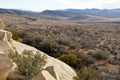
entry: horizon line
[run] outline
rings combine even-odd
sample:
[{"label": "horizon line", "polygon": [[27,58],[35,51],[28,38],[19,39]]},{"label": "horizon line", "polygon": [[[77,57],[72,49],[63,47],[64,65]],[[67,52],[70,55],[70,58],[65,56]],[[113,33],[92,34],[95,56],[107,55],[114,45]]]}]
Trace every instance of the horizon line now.
[{"label": "horizon line", "polygon": [[105,10],[106,10],[119,9],[120,9],[120,8],[106,8],[102,9],[98,8],[90,8],[81,9],[75,8],[71,8],[59,9],[45,9],[40,11],[36,11],[24,9],[15,8],[17,9],[13,8],[1,8],[0,6],[0,9],[2,9],[15,10],[25,11],[32,12],[42,12],[46,10],[54,10],[52,11],[59,10],[65,10],[70,9],[83,10],[87,10],[88,9],[88,10],[92,9]]}]

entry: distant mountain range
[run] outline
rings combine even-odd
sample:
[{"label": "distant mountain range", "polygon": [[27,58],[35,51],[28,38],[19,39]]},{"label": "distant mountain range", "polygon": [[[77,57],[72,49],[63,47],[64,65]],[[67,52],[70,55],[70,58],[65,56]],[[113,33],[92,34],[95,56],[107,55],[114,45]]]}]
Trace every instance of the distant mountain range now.
[{"label": "distant mountain range", "polygon": [[53,20],[65,20],[79,22],[120,22],[120,9],[102,9],[104,10],[96,9],[83,9],[85,10],[77,9],[65,9],[61,10],[46,10],[40,13],[43,15],[43,18]]},{"label": "distant mountain range", "polygon": [[30,11],[26,11],[13,9],[4,9],[0,8],[0,14],[11,14],[22,15],[26,15],[35,16],[39,16],[41,14],[39,13]]},{"label": "distant mountain range", "polygon": [[78,9],[64,9],[66,10],[62,10],[60,11],[69,12],[75,13],[86,14],[93,15],[100,16],[113,18],[120,17],[120,9],[102,9],[104,10],[96,9],[86,9],[82,10]]},{"label": "distant mountain range", "polygon": [[83,9],[85,10],[77,9],[71,9],[55,10],[47,10],[40,12],[24,11],[20,10],[8,9],[4,9],[0,8],[0,14],[11,14],[22,15],[33,16],[42,18],[50,20],[59,20],[68,21],[83,22],[102,22],[100,21],[107,22],[120,22],[120,9],[102,9],[104,10],[96,9]]}]

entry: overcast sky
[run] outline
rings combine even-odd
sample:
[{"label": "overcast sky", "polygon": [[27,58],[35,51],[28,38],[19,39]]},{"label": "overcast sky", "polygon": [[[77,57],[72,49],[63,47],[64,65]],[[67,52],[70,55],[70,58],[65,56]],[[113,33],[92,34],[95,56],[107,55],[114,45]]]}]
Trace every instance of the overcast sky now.
[{"label": "overcast sky", "polygon": [[33,11],[38,11],[36,12],[42,11],[48,9],[52,10],[57,9],[63,9],[72,8],[79,9],[83,9],[90,8],[88,9],[94,8],[105,9],[120,8],[120,0],[0,0],[0,8],[16,9],[28,10]]}]

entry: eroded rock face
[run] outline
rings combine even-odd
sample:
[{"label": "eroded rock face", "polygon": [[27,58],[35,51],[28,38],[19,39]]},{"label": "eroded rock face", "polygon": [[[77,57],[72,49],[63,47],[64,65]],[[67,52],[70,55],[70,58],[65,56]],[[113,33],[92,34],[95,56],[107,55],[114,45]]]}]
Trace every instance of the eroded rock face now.
[{"label": "eroded rock face", "polygon": [[3,41],[8,41],[8,42],[12,40],[12,33],[4,30],[0,30],[0,40]]},{"label": "eroded rock face", "polygon": [[54,66],[48,66],[45,70],[49,72],[56,80],[60,80],[56,71],[55,70]]},{"label": "eroded rock face", "polygon": [[36,76],[31,80],[58,80],[54,78],[48,71],[44,70],[41,72]]},{"label": "eroded rock face", "polygon": [[3,24],[2,20],[0,20],[0,42],[1,40],[4,41],[11,41],[12,39],[12,33],[8,31],[3,30],[4,26],[4,22]]},{"label": "eroded rock face", "polygon": [[54,67],[53,66],[49,66],[41,72],[36,75],[32,80],[60,80],[58,75]]},{"label": "eroded rock face", "polygon": [[11,70],[13,66],[13,65],[9,58],[3,54],[0,54],[0,80],[6,80],[8,74]]},{"label": "eroded rock face", "polygon": [[0,30],[0,52],[6,54],[10,53],[8,52],[12,50],[13,51],[15,50],[12,48],[16,48],[11,44],[13,40],[12,41],[12,36],[11,32],[6,31],[4,30]]}]

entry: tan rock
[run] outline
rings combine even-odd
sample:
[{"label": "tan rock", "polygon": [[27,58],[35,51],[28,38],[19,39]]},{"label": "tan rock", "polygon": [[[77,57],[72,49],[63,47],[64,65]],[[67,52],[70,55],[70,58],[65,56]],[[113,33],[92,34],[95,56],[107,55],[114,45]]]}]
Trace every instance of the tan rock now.
[{"label": "tan rock", "polygon": [[4,30],[0,30],[0,40],[7,41],[11,41],[12,39],[12,33]]},{"label": "tan rock", "polygon": [[49,72],[56,80],[60,80],[56,71],[55,70],[54,66],[48,66],[45,70]]},{"label": "tan rock", "polygon": [[54,78],[48,71],[44,70],[41,72],[36,76],[31,80],[58,80]]},{"label": "tan rock", "polygon": [[6,80],[8,74],[11,70],[12,69],[13,65],[9,58],[6,56],[2,54],[0,54],[0,80]]},{"label": "tan rock", "polygon": [[[41,72],[45,78],[45,80],[56,80],[48,71],[44,70]],[[39,80],[40,80],[40,79],[39,78]]]},{"label": "tan rock", "polygon": [[0,21],[0,29],[1,31],[4,27],[5,26],[3,22],[2,21],[1,19]]},{"label": "tan rock", "polygon": [[9,32],[4,30],[0,30],[0,52],[6,54],[10,51],[8,50],[15,50],[12,48],[16,48],[11,44],[12,39],[12,35],[11,32]]},{"label": "tan rock", "polygon": [[22,80],[26,77],[21,75],[17,72],[18,71],[13,70],[8,74],[8,79],[11,80]]},{"label": "tan rock", "polygon": [[31,80],[46,80],[42,73],[40,72],[40,73],[36,75],[38,76],[36,76]]}]

